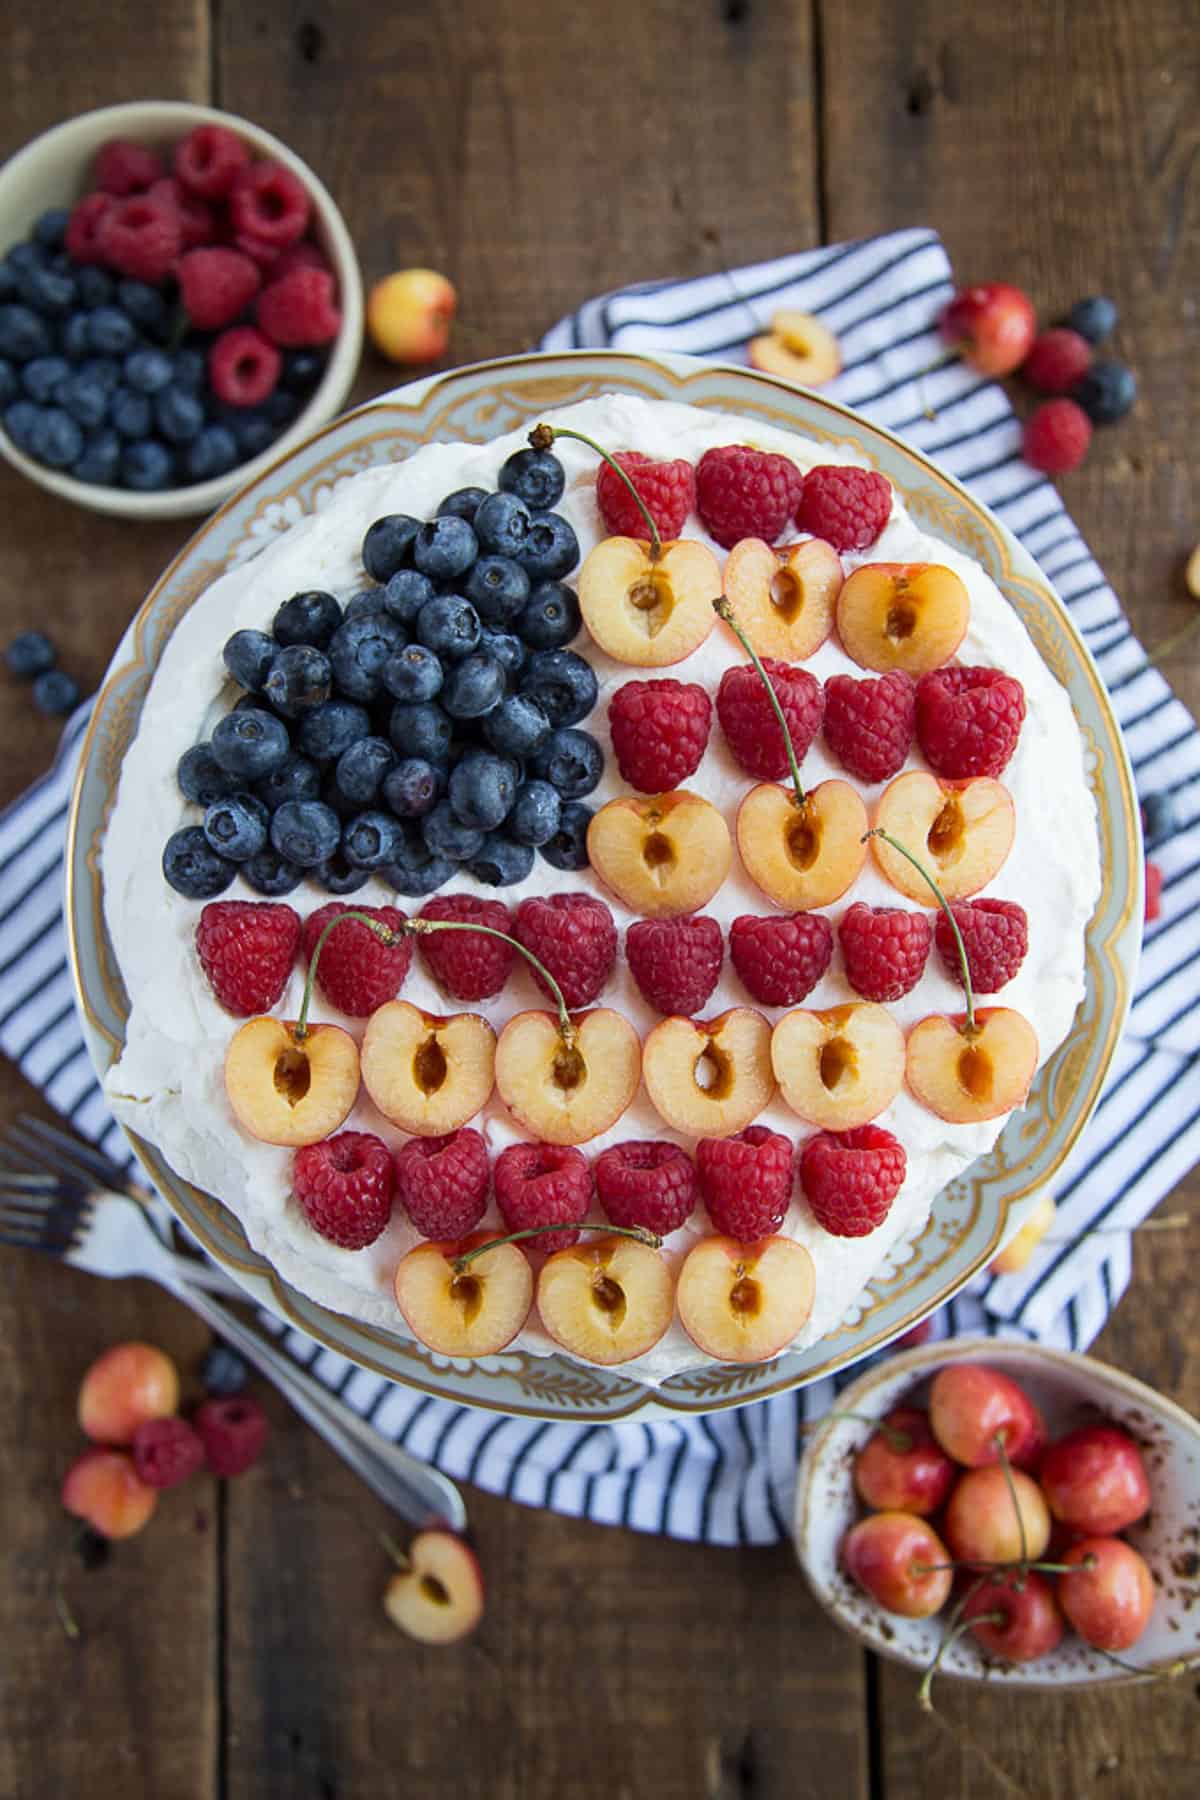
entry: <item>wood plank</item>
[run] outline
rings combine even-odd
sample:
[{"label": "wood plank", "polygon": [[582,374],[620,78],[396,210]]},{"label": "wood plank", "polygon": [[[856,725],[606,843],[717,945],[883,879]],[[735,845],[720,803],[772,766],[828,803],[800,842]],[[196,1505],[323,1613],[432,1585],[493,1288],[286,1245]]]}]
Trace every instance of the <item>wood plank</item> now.
[{"label": "wood plank", "polygon": [[[1149,0],[1132,11],[1110,0],[1096,6],[1048,8],[1029,0],[998,8],[936,6],[920,0],[880,0],[851,8],[822,3],[824,157],[828,233],[834,239],[922,221],[939,228],[962,279],[1008,279],[1026,288],[1048,319],[1086,292],[1111,293],[1124,314],[1113,350],[1137,369],[1143,396],[1130,420],[1098,436],[1086,466],[1062,480],[1062,492],[1147,643],[1161,642],[1189,616],[1180,567],[1196,536],[1200,496],[1190,442],[1198,395],[1200,244],[1184,225],[1195,203],[1197,170],[1192,110],[1200,48],[1188,0]],[[1095,1698],[1007,1697],[942,1684],[937,1704],[956,1733],[971,1732],[1021,1792],[1051,1800],[1112,1793],[1148,1799],[1192,1793],[1200,1739],[1191,1683]],[[1200,1248],[1200,1221],[1186,1233],[1138,1237],[1133,1286],[1095,1349],[1200,1412],[1200,1305],[1188,1273]],[[984,1800],[1015,1790],[914,1708],[916,1679],[890,1665],[879,1666],[883,1790],[889,1800],[936,1794]],[[1200,664],[1192,647],[1163,665],[1185,699],[1200,703]],[[1193,1173],[1168,1204],[1196,1218],[1200,1183]]]}]

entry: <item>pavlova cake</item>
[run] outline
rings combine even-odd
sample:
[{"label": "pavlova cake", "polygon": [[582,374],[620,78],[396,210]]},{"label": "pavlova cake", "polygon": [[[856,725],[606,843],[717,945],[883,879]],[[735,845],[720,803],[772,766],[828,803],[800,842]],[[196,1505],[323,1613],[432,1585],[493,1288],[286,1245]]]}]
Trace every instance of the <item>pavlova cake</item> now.
[{"label": "pavlova cake", "polygon": [[173,632],[151,684],[102,850],[106,921],[131,1002],[126,1045],[106,1084],[116,1114],[238,1214],[252,1243],[295,1287],[332,1308],[454,1356],[558,1349],[654,1383],[707,1360],[759,1362],[835,1328],[895,1243],[920,1231],[936,1193],[990,1146],[1069,1027],[1084,990],[1084,933],[1100,884],[1095,814],[1072,708],[1005,598],[978,564],[917,526],[885,478],[800,436],[712,412],[615,394],[575,405],[488,444],[438,444],[341,482],[325,505],[208,587]]}]

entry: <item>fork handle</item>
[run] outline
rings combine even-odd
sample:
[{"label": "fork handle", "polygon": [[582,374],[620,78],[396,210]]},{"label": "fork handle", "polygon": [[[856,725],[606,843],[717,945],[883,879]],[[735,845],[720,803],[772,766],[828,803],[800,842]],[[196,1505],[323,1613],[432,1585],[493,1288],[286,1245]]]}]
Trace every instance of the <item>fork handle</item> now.
[{"label": "fork handle", "polygon": [[449,1479],[378,1434],[339,1400],[208,1294],[184,1282],[173,1290],[223,1339],[236,1347],[289,1401],[293,1407],[383,1501],[407,1521],[420,1529],[439,1522],[460,1533],[467,1525],[466,1509],[459,1491]]}]

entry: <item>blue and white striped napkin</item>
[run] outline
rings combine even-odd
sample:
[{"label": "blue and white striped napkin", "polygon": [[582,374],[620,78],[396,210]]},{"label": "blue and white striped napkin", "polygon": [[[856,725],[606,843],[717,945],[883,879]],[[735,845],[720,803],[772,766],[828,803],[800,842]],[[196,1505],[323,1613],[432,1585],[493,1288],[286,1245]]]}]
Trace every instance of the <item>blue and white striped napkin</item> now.
[{"label": "blue and white striped napkin", "polygon": [[[979,1281],[938,1315],[939,1334],[975,1329],[1081,1348],[1094,1338],[1131,1278],[1130,1226],[1143,1219],[1200,1156],[1200,1009],[1193,1004],[1200,951],[1200,731],[1146,656],[1053,486],[1020,461],[1018,426],[1003,389],[955,363],[918,379],[940,354],[934,322],[953,285],[944,247],[932,231],[915,229],[688,281],[646,284],[592,300],[549,332],[544,347],[683,351],[733,362],[781,305],[820,315],[840,338],[844,371],[827,391],[928,452],[998,512],[1054,581],[1093,651],[1124,728],[1141,796],[1171,794],[1178,825],[1152,852],[1165,874],[1161,918],[1148,928],[1135,1003],[1100,1105],[1058,1193],[1055,1237],[1020,1275]],[[768,1543],[785,1534],[795,1477],[798,1426],[828,1408],[837,1385],[833,1380],[706,1419],[608,1426],[507,1419],[419,1396],[364,1372],[289,1329],[280,1341],[382,1430],[451,1475],[531,1505],[713,1544]],[[70,788],[86,716],[84,708],[69,722],[54,769],[0,817],[0,1047],[72,1122],[123,1162],[129,1154],[94,1081],[74,1012],[62,920],[63,836]]]}]

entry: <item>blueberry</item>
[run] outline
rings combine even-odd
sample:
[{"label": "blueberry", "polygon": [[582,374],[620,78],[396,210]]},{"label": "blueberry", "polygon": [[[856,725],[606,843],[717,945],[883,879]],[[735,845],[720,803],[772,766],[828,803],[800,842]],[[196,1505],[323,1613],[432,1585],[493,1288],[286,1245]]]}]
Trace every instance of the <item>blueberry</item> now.
[{"label": "blueberry", "polygon": [[436,597],[425,604],[417,615],[416,639],[443,659],[456,660],[469,654],[477,648],[480,632],[480,619],[473,606],[459,595],[449,594]]},{"label": "blueberry", "polygon": [[88,328],[88,313],[81,311],[77,311],[70,314],[61,326],[59,334],[59,345],[61,353],[73,362],[78,362],[87,357],[90,347]]},{"label": "blueberry", "polygon": [[384,778],[382,786],[383,799],[397,817],[406,818],[420,817],[429,811],[439,799],[445,783],[441,768],[421,758],[410,757],[396,763]]},{"label": "blueberry", "polygon": [[7,303],[12,301],[18,296],[17,275],[7,262],[0,260],[0,303]]},{"label": "blueberry", "polygon": [[222,656],[226,669],[242,688],[254,693],[262,691],[277,651],[277,646],[268,634],[252,629],[241,629],[232,634],[223,647]]},{"label": "blueberry", "polygon": [[490,555],[479,558],[470,572],[462,590],[475,607],[482,621],[493,627],[508,627],[521,611],[530,596],[530,583],[528,575],[519,563],[508,557]]},{"label": "blueberry", "polygon": [[205,410],[203,400],[197,395],[172,385],[164,388],[156,394],[154,405],[155,418],[158,430],[167,441],[174,444],[189,444],[199,436],[205,426]]},{"label": "blueberry", "polygon": [[282,646],[305,644],[324,650],[342,622],[342,609],[333,595],[318,589],[295,594],[280,607],[274,616],[272,630],[276,640]]},{"label": "blueberry", "polygon": [[457,517],[471,524],[480,505],[488,496],[488,489],[468,486],[457,490],[445,497],[437,508],[437,517]]},{"label": "blueberry", "polygon": [[170,886],[186,898],[197,900],[213,899],[227,888],[237,872],[236,865],[212,850],[201,827],[191,826],[176,831],[168,840],[163,850],[162,867],[164,877]]},{"label": "blueberry", "polygon": [[111,396],[121,384],[121,367],[115,358],[103,356],[91,356],[80,366],[79,373],[103,388],[105,393]]},{"label": "blueberry", "polygon": [[84,442],[83,433],[77,422],[62,407],[43,407],[36,425],[33,446],[33,455],[52,468],[65,469],[78,460],[82,453]]},{"label": "blueberry", "polygon": [[304,871],[297,865],[282,857],[269,845],[241,865],[240,872],[247,883],[257,892],[267,897],[281,897],[293,891],[303,879]]},{"label": "blueberry", "polygon": [[113,299],[116,289],[113,277],[99,266],[90,265],[78,269],[76,280],[79,299],[83,307],[90,310],[106,305]]},{"label": "blueberry", "polygon": [[450,721],[440,707],[430,702],[401,702],[395,705],[390,716],[389,733],[392,744],[401,758],[418,757],[424,760],[440,764],[445,762],[449,754],[452,732]]},{"label": "blueberry", "polygon": [[257,409],[231,409],[224,421],[226,427],[233,435],[240,458],[246,460],[258,456],[270,446],[278,435],[278,427]]},{"label": "blueberry", "polygon": [[594,811],[583,802],[569,802],[563,806],[558,827],[553,836],[540,848],[542,856],[552,866],[563,871],[578,871],[588,867],[587,833]]},{"label": "blueberry", "polygon": [[526,781],[518,790],[516,799],[505,825],[505,832],[518,844],[539,847],[549,841],[559,828],[563,800],[557,789],[544,780]]},{"label": "blueberry", "polygon": [[330,658],[325,653],[307,645],[290,645],[276,650],[264,683],[263,691],[273,709],[287,719],[296,719],[326,703],[332,690],[333,676]]},{"label": "blueberry", "polygon": [[431,852],[419,827],[401,822],[395,858],[378,872],[398,894],[413,898],[425,897],[445,884],[455,873],[454,865],[446,858]]},{"label": "blueberry", "polygon": [[346,824],[342,832],[341,848],[345,860],[352,866],[374,871],[393,859],[400,834],[397,820],[391,814],[376,810],[370,810],[361,813]]},{"label": "blueberry", "polygon": [[109,395],[100,383],[79,370],[71,373],[59,384],[56,395],[57,402],[82,426],[90,430],[100,426],[108,413]]},{"label": "blueberry", "polygon": [[318,384],[325,370],[327,359],[323,352],[316,349],[307,348],[289,350],[284,354],[280,378],[281,385],[291,392],[299,394],[307,394]]},{"label": "blueberry", "polygon": [[19,679],[30,680],[54,667],[56,654],[53,644],[45,634],[34,629],[20,634],[11,641],[5,651],[5,663],[10,673]]},{"label": "blueberry", "polygon": [[1135,376],[1127,366],[1114,361],[1100,361],[1093,363],[1072,391],[1072,396],[1088,415],[1095,425],[1114,424],[1128,413],[1137,398],[1137,384]]},{"label": "blueberry", "polygon": [[378,614],[386,611],[386,590],[382,587],[376,586],[358,591],[345,604],[343,610],[343,620],[347,621],[371,614]]},{"label": "blueberry", "polygon": [[20,391],[20,386],[16,370],[13,364],[6,359],[0,359],[0,406],[6,406],[11,403]]},{"label": "blueberry", "polygon": [[406,634],[397,621],[385,612],[379,611],[351,618],[337,629],[329,642],[329,657],[337,687],[341,693],[354,700],[367,702],[376,699],[383,690],[383,670],[390,658],[406,646]]},{"label": "blueberry", "polygon": [[234,710],[219,721],[212,733],[212,753],[219,766],[228,773],[247,781],[257,780],[281,766],[289,753],[290,745],[287,730],[282,721],[261,707]]},{"label": "blueberry", "polygon": [[1174,835],[1182,827],[1175,802],[1170,792],[1164,792],[1148,794],[1141,802],[1141,810],[1145,845],[1147,849],[1153,849]]},{"label": "blueberry", "polygon": [[344,798],[360,807],[367,806],[376,801],[384,779],[397,763],[395,753],[387,740],[374,736],[366,736],[356,740],[343,751],[336,764],[336,783]]},{"label": "blueberry", "polygon": [[196,483],[209,481],[229,472],[243,458],[233,431],[225,425],[211,424],[205,426],[187,447],[182,459],[188,481]]},{"label": "blueberry", "polygon": [[111,423],[122,436],[132,440],[141,440],[149,434],[152,420],[152,406],[149,397],[127,388],[119,387],[110,395],[108,410]]},{"label": "blueberry", "polygon": [[296,396],[277,388],[262,405],[263,416],[273,425],[276,434],[296,417],[300,409],[300,402]]},{"label": "blueberry", "polygon": [[278,767],[254,782],[253,791],[271,812],[286,801],[316,799],[320,792],[320,771],[313,761],[295,752],[290,752]]},{"label": "blueberry", "polygon": [[514,558],[524,545],[531,521],[531,514],[525,504],[514,495],[501,492],[490,496],[481,505],[476,515],[473,528],[481,550],[486,553]]},{"label": "blueberry", "polygon": [[370,717],[366,709],[354,702],[339,698],[322,702],[307,712],[298,729],[298,745],[302,753],[320,765],[336,762],[352,745],[370,734],[371,726]]},{"label": "blueberry", "polygon": [[41,409],[29,400],[21,399],[10,404],[4,411],[4,427],[16,446],[27,454],[32,453],[40,418]]},{"label": "blueberry", "polygon": [[339,848],[341,839],[341,823],[333,809],[319,801],[289,801],[282,804],[270,818],[270,842],[279,855],[303,868],[312,868],[332,857]]},{"label": "blueberry", "polygon": [[365,884],[368,878],[368,871],[349,864],[339,847],[333,854],[321,862],[313,871],[316,881],[330,893],[342,896],[355,892]]},{"label": "blueberry", "polygon": [[116,432],[106,427],[88,434],[85,438],[83,452],[72,468],[71,473],[75,479],[95,485],[111,486],[116,484],[120,472],[121,444]]},{"label": "blueberry", "polygon": [[34,358],[25,364],[21,372],[21,383],[27,395],[39,405],[48,405],[55,395],[55,391],[71,372],[69,363],[62,356],[48,355]]},{"label": "blueberry", "polygon": [[191,347],[184,347],[176,352],[174,358],[174,382],[176,387],[188,392],[199,393],[205,388],[207,373],[206,355],[202,349]]},{"label": "blueberry", "polygon": [[206,811],[202,828],[211,847],[220,854],[234,861],[243,862],[266,848],[269,816],[266,806],[252,794],[240,792],[229,797],[214,801]]},{"label": "blueberry", "polygon": [[527,660],[526,650],[519,638],[511,633],[496,632],[485,627],[480,634],[479,649],[500,663],[505,672],[510,688],[523,670]]},{"label": "blueberry", "polygon": [[580,558],[578,539],[571,525],[562,515],[552,512],[534,514],[523,545],[518,554],[518,559],[534,581],[561,579],[576,567]]},{"label": "blueberry", "polygon": [[405,627],[411,630],[422,606],[435,595],[435,587],[428,577],[411,568],[397,571],[381,591],[383,609]]},{"label": "blueberry", "polygon": [[546,510],[556,506],[565,489],[565,472],[559,458],[549,451],[526,448],[511,454],[499,472],[498,485],[501,490],[514,494],[532,510]]},{"label": "blueberry", "polygon": [[121,482],[134,491],[160,491],[174,485],[174,466],[172,457],[166,446],[156,439],[143,439],[127,445],[122,452],[120,470]]},{"label": "blueberry", "polygon": [[410,561],[411,548],[420,526],[420,521],[403,514],[392,514],[380,518],[369,527],[362,544],[362,561],[367,573],[378,582],[385,583]]},{"label": "blueberry", "polygon": [[23,241],[12,246],[6,254],[5,261],[10,270],[18,276],[31,270],[47,266],[48,258],[45,249],[35,242]]},{"label": "blueberry", "polygon": [[530,659],[520,681],[520,692],[535,700],[545,713],[553,727],[569,726],[577,723],[593,710],[598,694],[598,682],[589,664],[577,653],[567,650],[537,651]]},{"label": "blueberry", "polygon": [[412,545],[412,560],[415,568],[437,582],[450,583],[464,575],[477,558],[479,547],[474,530],[464,519],[452,515],[439,517],[420,526]]},{"label": "blueberry", "polygon": [[125,359],[123,366],[124,383],[137,391],[153,396],[172,382],[174,370],[171,358],[160,349],[142,348],[131,352]]},{"label": "blueberry", "polygon": [[223,1398],[230,1397],[244,1390],[249,1378],[249,1370],[240,1356],[225,1344],[217,1343],[207,1353],[200,1367],[200,1380],[208,1395]]},{"label": "blueberry", "polygon": [[506,682],[505,672],[500,663],[484,654],[476,652],[457,663],[449,670],[441,695],[441,706],[450,717],[459,721],[481,718],[492,711],[504,697]]},{"label": "blueberry", "polygon": [[111,304],[95,308],[89,315],[88,340],[92,351],[101,355],[122,357],[136,346],[138,335],[137,330],[129,315]]},{"label": "blueberry", "polygon": [[57,320],[65,318],[75,305],[77,297],[76,283],[72,275],[49,268],[36,268],[24,272],[18,276],[18,291],[22,300],[44,319]]},{"label": "blueberry", "polygon": [[422,831],[429,853],[453,863],[464,863],[481,851],[484,841],[484,830],[461,823],[452,810],[448,800],[441,800],[422,819]]},{"label": "blueberry", "polygon": [[204,743],[193,746],[183,753],[177,765],[176,777],[179,788],[187,799],[207,808],[215,800],[227,797],[238,790],[239,778],[222,768],[213,755],[210,745]]},{"label": "blueberry", "polygon": [[154,337],[166,338],[170,323],[170,315],[166,297],[161,290],[147,283],[123,278],[118,284],[116,296],[118,306],[139,328]]},{"label": "blueberry", "polygon": [[462,824],[488,832],[500,825],[511,810],[518,785],[516,767],[512,760],[485,750],[470,750],[458,762],[450,776],[449,801],[455,815]]},{"label": "blueberry", "polygon": [[69,675],[59,669],[51,669],[35,677],[32,686],[32,696],[36,707],[47,716],[59,716],[70,712],[80,700],[79,684]]},{"label": "blueberry", "polygon": [[575,592],[558,580],[538,583],[514,624],[515,633],[533,650],[546,650],[561,648],[573,640],[580,630],[582,621],[579,604]]},{"label": "blueberry", "polygon": [[498,752],[515,757],[526,757],[550,735],[550,725],[545,713],[535,700],[520,694],[506,697],[485,720],[483,731],[489,745]]},{"label": "blueberry", "polygon": [[485,836],[481,850],[468,861],[467,867],[470,874],[482,884],[493,887],[506,887],[525,880],[531,872],[534,861],[534,849],[499,832],[489,832]]},{"label": "blueberry", "polygon": [[41,247],[50,251],[59,250],[63,244],[70,217],[70,210],[66,208],[54,208],[43,212],[35,222],[32,234],[35,242]]},{"label": "blueberry", "polygon": [[1113,332],[1118,322],[1118,313],[1115,304],[1106,297],[1094,296],[1079,300],[1070,310],[1063,322],[1065,326],[1077,332],[1092,344],[1096,344]]},{"label": "blueberry", "polygon": [[383,684],[388,693],[403,701],[431,701],[439,692],[443,684],[444,674],[441,662],[433,652],[421,644],[411,644],[388,659],[382,671]]},{"label": "blueberry", "polygon": [[565,800],[578,800],[594,790],[603,776],[604,762],[603,753],[595,738],[584,732],[571,728],[561,728],[552,732],[529,758],[529,768],[532,775],[551,784]]}]

